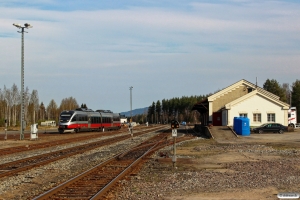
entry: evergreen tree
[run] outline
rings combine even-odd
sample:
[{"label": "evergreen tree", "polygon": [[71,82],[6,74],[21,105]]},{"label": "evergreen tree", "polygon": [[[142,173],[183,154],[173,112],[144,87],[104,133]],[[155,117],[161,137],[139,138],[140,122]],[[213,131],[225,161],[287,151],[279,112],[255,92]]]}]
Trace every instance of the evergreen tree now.
[{"label": "evergreen tree", "polygon": [[264,89],[280,97],[280,100],[284,102],[287,102],[287,100],[286,96],[285,91],[275,79],[270,80],[268,79],[267,79],[263,86]]},{"label": "evergreen tree", "polygon": [[292,103],[291,105],[292,107],[296,107],[297,111],[297,122],[299,122],[300,120],[299,121],[300,115],[300,80],[297,79],[293,84],[292,87],[292,91],[291,95],[292,95],[291,101]]},{"label": "evergreen tree", "polygon": [[47,108],[48,120],[53,120],[58,121],[59,116],[58,109],[56,102],[55,102],[53,98],[48,105]]},{"label": "evergreen tree", "polygon": [[168,117],[169,105],[169,101],[164,99],[162,101],[162,113],[163,111],[162,115],[163,119],[162,119],[164,123],[166,123],[164,122],[168,123]]},{"label": "evergreen tree", "polygon": [[152,123],[154,123],[154,118],[155,120],[154,116],[155,118],[154,114],[155,116],[155,105],[154,101],[150,107],[149,105],[148,112],[148,117],[147,115],[148,120]]},{"label": "evergreen tree", "polygon": [[162,107],[160,102],[159,99],[156,103],[155,107],[156,119],[156,123],[161,122],[161,111]]}]

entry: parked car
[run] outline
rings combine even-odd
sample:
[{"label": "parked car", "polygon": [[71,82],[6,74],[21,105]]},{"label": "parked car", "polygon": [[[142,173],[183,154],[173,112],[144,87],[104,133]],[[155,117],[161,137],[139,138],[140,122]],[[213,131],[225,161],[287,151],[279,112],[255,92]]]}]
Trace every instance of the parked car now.
[{"label": "parked car", "polygon": [[265,123],[258,127],[252,129],[253,132],[256,133],[262,133],[267,132],[278,133],[282,134],[283,132],[288,130],[288,127],[283,125],[279,123]]}]

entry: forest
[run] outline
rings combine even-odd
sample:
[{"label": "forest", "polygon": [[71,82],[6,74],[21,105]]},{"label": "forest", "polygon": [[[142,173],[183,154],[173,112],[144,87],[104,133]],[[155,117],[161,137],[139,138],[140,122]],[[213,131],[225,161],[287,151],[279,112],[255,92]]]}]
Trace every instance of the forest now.
[{"label": "forest", "polygon": [[[204,99],[213,94],[212,92],[211,94],[176,97],[169,99],[165,99],[154,101],[148,108],[148,112],[140,115],[133,116],[133,121],[141,123],[149,122],[150,123],[166,123],[175,118],[179,121],[185,121],[188,123],[198,123],[201,115],[196,111],[191,110],[194,104]],[[60,105],[59,105],[52,99],[47,106],[42,102],[40,102],[37,89],[30,91],[27,86],[24,91],[24,119],[26,122],[27,126],[47,120],[53,120],[58,122],[60,112],[64,110],[70,110],[80,107],[75,98],[71,97],[67,97],[61,100]],[[3,89],[0,88],[0,126],[4,128],[6,119],[8,127],[20,126],[21,112],[21,93],[17,85],[13,84],[9,89],[4,85]],[[300,79],[293,82],[291,86],[287,83],[280,84],[276,79],[267,79],[263,85],[263,89],[264,89],[280,97],[280,100],[289,104],[292,106],[297,108],[297,115],[300,116]]]},{"label": "forest", "polygon": [[[188,123],[199,123],[199,113],[196,111],[190,111],[194,104],[206,98],[213,94],[206,94],[208,95],[203,95],[186,97],[184,96],[180,98],[164,99],[162,101],[158,101],[154,102],[149,106],[147,116],[147,120],[151,123],[164,123],[169,121],[175,118],[180,122],[184,121]],[[280,97],[280,100],[291,105],[293,107],[297,107],[297,116],[300,116],[300,80],[296,80],[291,86],[287,83],[280,84],[277,80],[273,79],[267,79],[263,85],[263,89],[264,89]],[[141,116],[135,116],[137,121],[141,121],[145,118],[142,114]],[[219,91],[219,90],[214,93]]]}]

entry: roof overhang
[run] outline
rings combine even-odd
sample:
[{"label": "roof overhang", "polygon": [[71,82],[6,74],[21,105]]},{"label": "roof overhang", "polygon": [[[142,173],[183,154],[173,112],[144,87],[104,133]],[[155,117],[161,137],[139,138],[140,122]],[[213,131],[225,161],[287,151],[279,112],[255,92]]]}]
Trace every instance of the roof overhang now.
[{"label": "roof overhang", "polygon": [[204,113],[208,112],[209,108],[209,104],[208,99],[205,99],[201,101],[196,103],[196,105],[195,103],[191,110],[196,110],[200,113]]}]

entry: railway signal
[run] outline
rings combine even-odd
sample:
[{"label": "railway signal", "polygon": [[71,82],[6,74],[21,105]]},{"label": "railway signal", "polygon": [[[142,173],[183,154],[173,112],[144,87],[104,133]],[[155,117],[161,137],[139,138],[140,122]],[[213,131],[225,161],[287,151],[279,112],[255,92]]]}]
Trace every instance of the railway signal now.
[{"label": "railway signal", "polygon": [[172,120],[171,123],[172,132],[173,142],[173,156],[172,160],[173,164],[173,167],[176,167],[176,144],[177,130],[179,127],[179,122],[175,120]]},{"label": "railway signal", "polygon": [[171,123],[171,127],[172,129],[176,129],[179,128],[179,122],[175,120],[172,120]]}]

